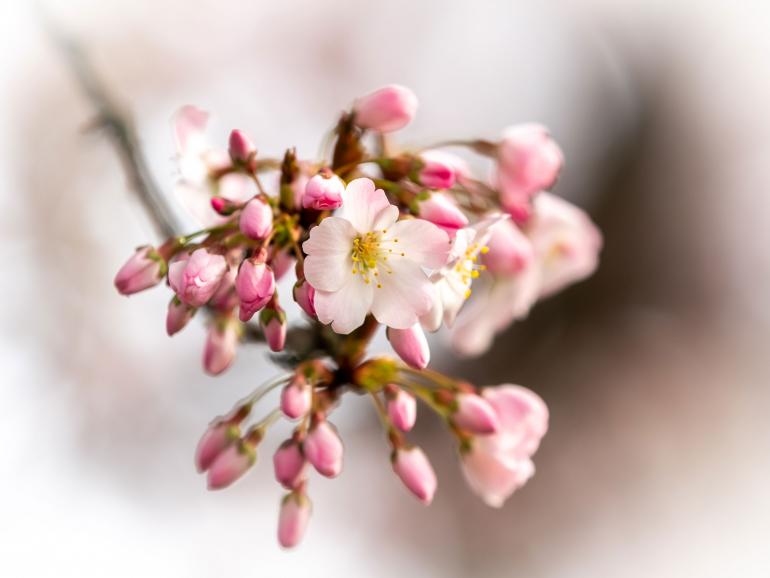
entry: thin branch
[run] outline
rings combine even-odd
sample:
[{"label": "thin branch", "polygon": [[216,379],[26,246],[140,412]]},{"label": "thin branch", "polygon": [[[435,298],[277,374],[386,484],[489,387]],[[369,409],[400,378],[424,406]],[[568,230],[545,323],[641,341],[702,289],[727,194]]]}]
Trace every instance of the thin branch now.
[{"label": "thin branch", "polygon": [[130,114],[126,108],[118,104],[88,59],[83,49],[44,15],[43,20],[50,37],[62,54],[81,90],[97,111],[94,126],[103,129],[107,132],[120,157],[131,188],[137,195],[151,218],[156,229],[161,237],[166,238],[182,234],[182,226],[169,203],[167,197],[159,188],[148,167]]}]

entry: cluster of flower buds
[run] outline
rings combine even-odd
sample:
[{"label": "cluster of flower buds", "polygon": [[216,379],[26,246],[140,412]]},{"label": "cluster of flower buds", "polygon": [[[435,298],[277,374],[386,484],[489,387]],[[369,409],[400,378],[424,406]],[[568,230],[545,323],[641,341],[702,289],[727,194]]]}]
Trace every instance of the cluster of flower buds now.
[{"label": "cluster of flower buds", "polygon": [[[563,153],[543,126],[529,124],[507,128],[499,142],[480,140],[452,141],[419,150],[398,149],[389,135],[412,122],[418,101],[410,89],[392,84],[359,99],[340,117],[321,161],[301,160],[291,148],[279,159],[261,157],[250,139],[240,130],[231,132],[227,150],[212,148],[205,135],[209,114],[189,105],[178,112],[174,122],[180,176],[176,191],[202,228],[193,233],[168,239],[157,247],[141,246],[117,274],[114,285],[126,296],[166,281],[173,292],[165,322],[169,336],[181,331],[200,308],[209,326],[203,354],[203,369],[215,376],[233,364],[239,344],[249,339],[262,341],[295,371],[263,387],[210,425],[199,444],[195,462],[213,490],[226,487],[242,476],[256,461],[257,447],[275,419],[299,420],[292,436],[281,445],[273,457],[276,480],[288,491],[281,504],[278,538],[285,548],[299,543],[309,519],[308,464],[324,477],[335,477],[342,469],[343,443],[328,417],[347,390],[372,396],[390,443],[393,470],[409,491],[428,505],[438,484],[425,453],[405,440],[415,422],[418,400],[444,419],[457,442],[463,468],[470,486],[491,506],[499,506],[535,472],[531,459],[547,429],[548,413],[544,402],[530,390],[511,385],[479,389],[429,369],[430,351],[426,334],[448,326],[455,350],[468,355],[480,354],[490,346],[496,334],[527,314],[534,303],[591,274],[597,266],[602,237],[584,211],[549,192],[562,167]],[[297,278],[290,296],[310,323],[288,329],[276,282],[293,267]],[[283,386],[279,407],[246,429],[245,422],[267,391]],[[381,324],[398,359],[367,359],[366,347]],[[492,175],[475,176],[465,159],[448,150],[459,148],[494,160]]]}]

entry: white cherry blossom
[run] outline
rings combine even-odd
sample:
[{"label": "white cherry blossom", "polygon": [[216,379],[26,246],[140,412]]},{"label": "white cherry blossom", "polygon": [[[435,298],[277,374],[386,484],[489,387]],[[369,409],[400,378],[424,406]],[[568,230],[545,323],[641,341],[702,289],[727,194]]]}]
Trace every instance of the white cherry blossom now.
[{"label": "white cherry blossom", "polygon": [[448,235],[434,224],[421,219],[399,219],[399,209],[389,202],[384,192],[376,187],[371,179],[360,178],[349,182],[343,195],[343,204],[340,216],[328,217],[310,231],[309,239],[302,245],[307,256],[304,265],[305,278],[315,290],[314,306],[319,320],[325,324],[331,323],[334,332],[347,334],[363,324],[365,318],[370,312],[382,324],[397,329],[409,328],[432,307],[434,288],[424,268],[437,270],[446,264],[450,247]]}]

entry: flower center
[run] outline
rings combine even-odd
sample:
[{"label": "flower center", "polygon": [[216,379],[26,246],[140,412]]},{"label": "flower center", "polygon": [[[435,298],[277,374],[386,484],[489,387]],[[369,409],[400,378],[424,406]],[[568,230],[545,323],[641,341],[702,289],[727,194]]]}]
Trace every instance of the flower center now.
[{"label": "flower center", "polygon": [[383,287],[378,279],[381,270],[388,274],[392,274],[392,270],[388,265],[388,257],[397,256],[405,257],[405,253],[401,251],[394,252],[393,246],[397,248],[398,238],[386,239],[382,236],[387,233],[387,228],[380,231],[371,231],[354,239],[351,251],[351,258],[353,262],[352,273],[360,275],[366,284],[370,283],[374,278],[377,288]]},{"label": "flower center", "polygon": [[475,243],[471,243],[467,248],[464,255],[456,263],[454,269],[458,275],[463,285],[467,287],[464,297],[469,298],[472,292],[471,287],[472,280],[479,277],[479,271],[485,271],[487,266],[477,264],[479,253],[485,254],[489,251],[488,247]]}]

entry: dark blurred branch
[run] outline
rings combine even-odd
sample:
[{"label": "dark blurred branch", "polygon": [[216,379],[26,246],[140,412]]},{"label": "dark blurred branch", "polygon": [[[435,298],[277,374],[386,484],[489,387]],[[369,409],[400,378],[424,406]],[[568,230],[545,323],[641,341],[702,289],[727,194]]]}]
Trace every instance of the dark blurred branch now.
[{"label": "dark blurred branch", "polygon": [[96,110],[95,126],[106,131],[113,143],[119,155],[128,179],[130,186],[140,199],[159,234],[164,238],[180,235],[183,231],[166,196],[159,188],[149,169],[141,148],[129,111],[118,104],[107,88],[105,84],[89,61],[85,52],[75,41],[68,37],[48,18],[44,17],[45,26],[56,47],[61,51],[72,73],[83,92]]}]

